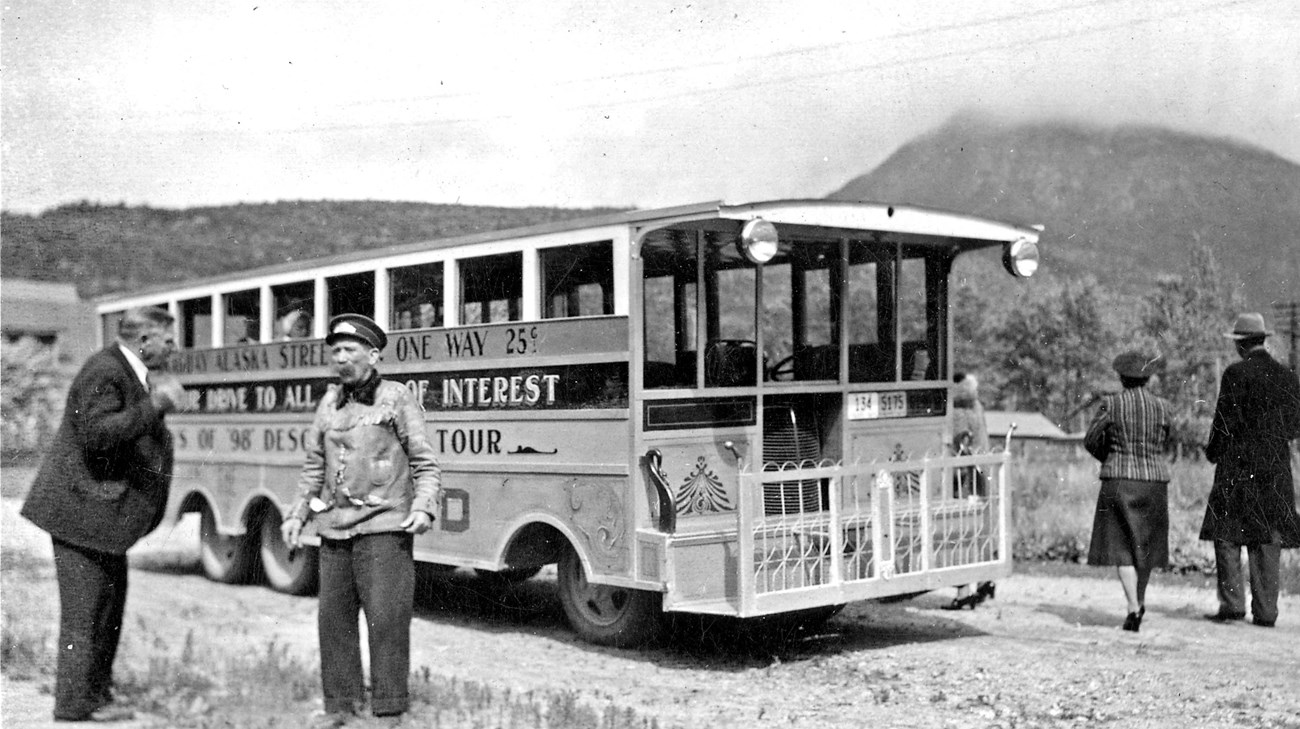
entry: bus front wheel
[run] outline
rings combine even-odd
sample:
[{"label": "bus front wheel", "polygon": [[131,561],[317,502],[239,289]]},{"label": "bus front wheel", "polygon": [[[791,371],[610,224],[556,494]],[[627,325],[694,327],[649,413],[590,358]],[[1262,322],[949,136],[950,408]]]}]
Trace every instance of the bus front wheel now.
[{"label": "bus front wheel", "polygon": [[659,632],[662,622],[662,597],[660,593],[588,582],[580,557],[574,549],[570,548],[565,550],[559,561],[557,573],[559,596],[568,621],[578,635],[586,641],[601,645],[624,647],[640,645],[653,638]]},{"label": "bus front wheel", "polygon": [[205,505],[202,509],[200,523],[201,563],[205,576],[214,581],[229,584],[241,583],[247,579],[252,569],[254,551],[250,539],[246,536],[231,536],[221,534],[217,526],[216,520],[211,508]]},{"label": "bus front wheel", "polygon": [[277,591],[293,595],[307,595],[316,591],[318,575],[318,550],[314,547],[304,546],[292,551],[283,540],[280,530],[282,520],[276,507],[267,507],[260,520],[260,555],[263,572],[270,587]]}]

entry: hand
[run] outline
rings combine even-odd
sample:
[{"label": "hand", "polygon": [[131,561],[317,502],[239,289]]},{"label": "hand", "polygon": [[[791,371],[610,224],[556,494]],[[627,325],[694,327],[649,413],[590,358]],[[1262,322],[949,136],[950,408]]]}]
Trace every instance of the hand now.
[{"label": "hand", "polygon": [[400,526],[405,532],[413,534],[421,534],[427,531],[431,528],[433,521],[433,516],[423,511],[412,511],[401,524]]},{"label": "hand", "polygon": [[187,401],[183,387],[177,378],[172,374],[163,372],[151,372],[149,377],[151,402],[159,412],[167,413],[181,408]]},{"label": "hand", "polygon": [[280,529],[284,543],[294,549],[302,547],[301,536],[303,525],[303,521],[295,517],[290,517],[282,522]]}]

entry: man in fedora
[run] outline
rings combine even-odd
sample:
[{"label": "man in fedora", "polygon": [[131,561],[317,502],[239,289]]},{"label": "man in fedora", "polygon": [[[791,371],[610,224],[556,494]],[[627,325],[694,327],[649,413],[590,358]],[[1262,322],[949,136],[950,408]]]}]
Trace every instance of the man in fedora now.
[{"label": "man in fedora", "polygon": [[376,716],[399,716],[408,709],[409,634],[414,594],[413,537],[430,529],[435,516],[441,472],[421,408],[410,390],[398,382],[382,379],[376,368],[388,337],[374,320],[359,314],[342,314],[331,319],[325,343],[332,348],[332,368],[339,381],[323,395],[305,440],[306,455],[298,486],[298,496],[282,526],[282,537],[292,548],[300,546],[304,522],[314,519],[320,539],[318,627],[325,714],[311,724],[320,728],[344,726],[365,701],[357,612],[364,611],[368,628],[371,710]]},{"label": "man in fedora", "polygon": [[1206,617],[1219,623],[1242,620],[1246,614],[1240,548],[1246,547],[1249,563],[1252,620],[1258,626],[1273,627],[1278,615],[1280,549],[1300,547],[1300,516],[1296,512],[1288,442],[1300,437],[1300,385],[1295,374],[1272,358],[1264,346],[1270,333],[1260,313],[1240,313],[1233,330],[1224,335],[1233,340],[1241,361],[1230,365],[1223,373],[1206,456],[1217,467],[1199,539],[1215,542],[1219,611]]}]

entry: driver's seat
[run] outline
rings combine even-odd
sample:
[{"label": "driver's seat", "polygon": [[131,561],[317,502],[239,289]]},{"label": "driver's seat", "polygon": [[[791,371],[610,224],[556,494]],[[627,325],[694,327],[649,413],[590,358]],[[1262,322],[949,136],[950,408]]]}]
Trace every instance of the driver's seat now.
[{"label": "driver's seat", "polygon": [[753,386],[757,384],[757,354],[756,345],[752,342],[740,340],[717,340],[709,343],[705,351],[705,386],[726,387]]}]

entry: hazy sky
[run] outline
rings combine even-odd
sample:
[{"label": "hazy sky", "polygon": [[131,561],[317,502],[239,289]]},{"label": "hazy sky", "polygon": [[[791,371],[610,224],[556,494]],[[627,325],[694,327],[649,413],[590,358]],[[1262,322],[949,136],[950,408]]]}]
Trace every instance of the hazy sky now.
[{"label": "hazy sky", "polygon": [[967,108],[1014,119],[1063,117],[1106,123],[1148,123],[1239,139],[1300,162],[1300,3],[1295,0],[890,1],[557,2],[366,2],[10,0],[0,23],[0,85],[3,95],[0,206],[11,212],[34,212],[77,200],[173,207],[300,199],[371,199],[523,206],[668,205],[718,199],[738,202],[776,197],[821,197],[880,162],[900,145]]}]

